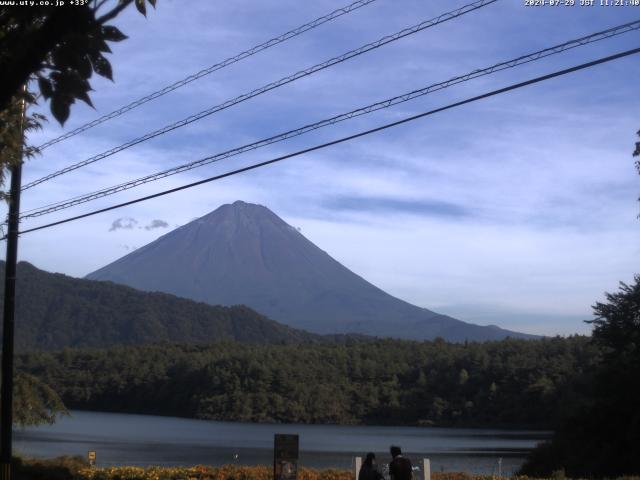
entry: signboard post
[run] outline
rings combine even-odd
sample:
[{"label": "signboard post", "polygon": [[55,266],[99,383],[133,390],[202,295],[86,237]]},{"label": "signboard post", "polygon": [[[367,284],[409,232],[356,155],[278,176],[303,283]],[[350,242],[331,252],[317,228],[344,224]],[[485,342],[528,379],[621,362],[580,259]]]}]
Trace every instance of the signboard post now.
[{"label": "signboard post", "polygon": [[94,451],[88,451],[87,459],[90,466],[95,466],[96,460],[96,452]]},{"label": "signboard post", "polygon": [[274,434],[274,480],[297,480],[299,448],[299,436],[296,434]]},{"label": "signboard post", "polygon": [[355,456],[354,469],[355,467],[354,476],[354,480],[358,480],[359,473],[362,466],[362,457],[357,456],[356,458]]},{"label": "signboard post", "polygon": [[431,480],[431,474],[430,459],[424,457],[423,462],[423,472],[424,480]]}]

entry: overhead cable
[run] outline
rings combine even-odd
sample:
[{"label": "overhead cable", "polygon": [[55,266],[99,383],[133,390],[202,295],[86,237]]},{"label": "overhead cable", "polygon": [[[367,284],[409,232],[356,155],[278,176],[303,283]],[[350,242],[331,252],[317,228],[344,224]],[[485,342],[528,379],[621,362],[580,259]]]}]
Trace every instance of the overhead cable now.
[{"label": "overhead cable", "polygon": [[[279,162],[291,158],[346,142],[410,122],[428,116],[474,102],[548,80],[571,73],[635,54],[640,53],[640,47],[629,50],[548,74],[492,91],[435,109],[415,115],[365,131],[301,150],[265,161],[178,187],[156,193],[86,213],[47,224],[23,230],[19,233],[24,234],[52,227],[145,201],[222,179]],[[5,240],[6,236],[0,239]]]},{"label": "overhead cable", "polygon": [[358,0],[346,6],[333,11],[312,21],[280,35],[202,70],[185,78],[130,103],[122,107],[46,142],[38,147],[40,151],[44,149],[88,130],[107,121],[120,116],[146,103],[165,95],[170,92],[195,81],[216,71],[241,61],[267,49],[289,40],[317,27],[376,1],[377,0]]},{"label": "overhead cable", "polygon": [[479,0],[443,14],[436,17],[382,38],[308,68],[287,76],[188,117],[184,119],[158,129],[82,161],[25,184],[22,188],[23,191],[52,179],[103,159],[136,145],[197,121],[235,105],[310,75],[408,36],[471,12],[496,2],[497,0]]},{"label": "overhead cable", "polygon": [[44,215],[126,190],[163,178],[187,171],[291,138],[359,116],[396,105],[469,80],[528,63],[580,46],[585,45],[628,32],[640,29],[640,20],[638,20],[531,53],[481,69],[477,69],[465,74],[378,102],[279,134],[201,159],[132,180],[113,186],[69,199],[32,209],[23,212],[22,219],[31,218]]}]

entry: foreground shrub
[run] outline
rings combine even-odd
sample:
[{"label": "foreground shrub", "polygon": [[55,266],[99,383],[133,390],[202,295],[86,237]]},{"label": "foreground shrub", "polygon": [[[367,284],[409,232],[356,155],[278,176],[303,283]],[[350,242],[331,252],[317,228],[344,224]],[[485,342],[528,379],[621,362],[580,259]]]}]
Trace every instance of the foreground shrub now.
[{"label": "foreground shrub", "polygon": [[[79,471],[79,475],[82,480],[190,480],[194,479],[201,480],[273,480],[273,471],[271,466],[224,466],[220,467],[202,466],[192,466],[190,467],[126,467],[84,468]],[[302,468],[298,476],[299,480],[352,480],[352,473],[347,470],[318,470]]]},{"label": "foreground shrub", "polygon": [[15,480],[73,480],[82,478],[80,472],[88,467],[87,462],[81,457],[64,456],[53,459],[42,460],[38,459],[30,459],[14,458],[13,462]]},{"label": "foreground shrub", "polygon": [[[52,460],[26,460],[16,459],[16,471],[15,480],[272,480],[273,471],[271,466],[233,466],[229,465],[220,467],[202,466],[176,467],[161,467],[157,466],[147,467],[124,466],[118,467],[89,467],[82,457],[60,457]],[[322,470],[303,468],[299,471],[298,480],[353,480],[353,473],[349,470],[330,469]],[[496,477],[475,475],[462,472],[432,472],[431,480],[503,480]],[[533,477],[517,476],[510,480],[559,480],[555,478],[536,479]],[[640,477],[621,477],[615,480],[640,480]],[[421,475],[417,475],[414,480],[422,480]]]}]

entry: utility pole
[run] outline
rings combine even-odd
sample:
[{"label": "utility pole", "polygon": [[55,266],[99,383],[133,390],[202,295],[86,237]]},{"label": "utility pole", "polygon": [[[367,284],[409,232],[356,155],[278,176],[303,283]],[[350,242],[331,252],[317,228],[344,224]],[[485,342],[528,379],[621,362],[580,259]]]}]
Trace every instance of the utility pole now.
[{"label": "utility pole", "polygon": [[[2,355],[0,397],[1,401],[0,410],[0,480],[12,480],[12,435],[13,415],[14,343],[15,298],[17,256],[22,164],[22,157],[24,146],[24,125],[26,109],[26,102],[23,97],[19,122],[20,148],[18,161],[9,168],[11,175],[8,221],[7,243],[5,273],[4,309],[3,326]],[[22,90],[26,96],[26,84]]]}]

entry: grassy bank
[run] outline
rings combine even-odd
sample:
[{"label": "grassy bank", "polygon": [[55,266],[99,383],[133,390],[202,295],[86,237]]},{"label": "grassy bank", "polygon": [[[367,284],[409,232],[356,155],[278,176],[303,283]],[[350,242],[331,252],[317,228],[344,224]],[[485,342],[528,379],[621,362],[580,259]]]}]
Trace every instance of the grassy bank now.
[{"label": "grassy bank", "polygon": [[[63,457],[51,460],[28,460],[16,459],[15,480],[272,480],[273,471],[271,466],[224,466],[220,467],[204,466],[178,467],[136,467],[132,466],[112,467],[90,467],[82,457]],[[353,473],[349,470],[329,469],[321,470],[302,468],[297,480],[353,480]],[[458,472],[432,472],[431,480],[496,480],[496,477],[474,475]],[[533,479],[529,477],[511,477],[516,480],[564,480],[564,476],[558,475],[550,479]],[[640,480],[640,477],[624,477],[617,480]]]}]

